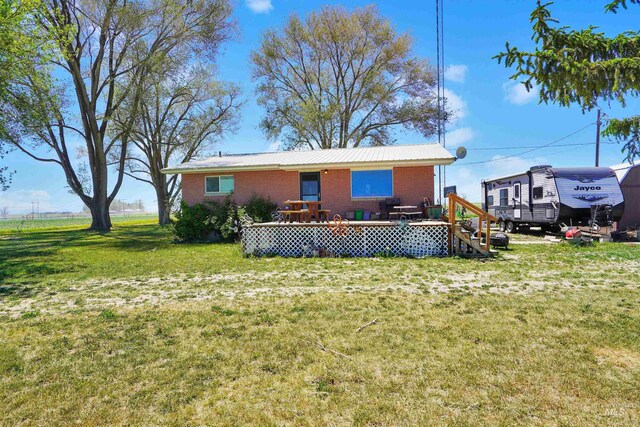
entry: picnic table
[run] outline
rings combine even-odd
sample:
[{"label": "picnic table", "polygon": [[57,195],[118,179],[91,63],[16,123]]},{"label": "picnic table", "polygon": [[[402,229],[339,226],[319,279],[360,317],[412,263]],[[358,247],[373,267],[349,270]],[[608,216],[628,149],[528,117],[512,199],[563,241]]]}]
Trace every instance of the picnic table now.
[{"label": "picnic table", "polygon": [[[324,209],[319,209],[319,206],[323,203],[321,201],[297,200],[288,200],[283,203],[289,208],[278,212],[285,216],[285,221],[293,222],[295,219],[299,222],[310,222],[312,217],[315,218],[316,222],[320,222],[324,220],[327,221],[330,210]],[[303,208],[305,204],[308,208]]]},{"label": "picnic table", "polygon": [[398,206],[394,206],[393,208],[395,211],[389,213],[389,217],[395,217],[395,219],[399,219],[406,218],[410,220],[413,219],[417,219],[422,216],[422,212],[418,210],[418,206],[412,205],[402,205]]}]

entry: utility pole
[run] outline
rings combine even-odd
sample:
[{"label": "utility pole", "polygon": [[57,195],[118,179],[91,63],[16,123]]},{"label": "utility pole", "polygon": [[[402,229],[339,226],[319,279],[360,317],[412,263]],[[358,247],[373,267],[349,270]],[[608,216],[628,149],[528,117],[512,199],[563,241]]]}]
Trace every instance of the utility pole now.
[{"label": "utility pole", "polygon": [[[443,0],[435,0],[436,6],[436,66],[437,88],[437,108],[438,112],[437,125],[438,143],[446,148],[446,135],[444,115],[446,110],[446,100],[444,94],[445,87],[444,74],[444,31],[443,8]],[[438,165],[438,203],[444,203],[444,196],[443,191],[446,184],[446,167],[443,165]]]},{"label": "utility pole", "polygon": [[599,159],[600,143],[600,139],[601,117],[601,111],[602,110],[598,109],[597,114],[597,120],[596,125],[597,129],[596,140],[595,163],[595,167],[599,167]]},{"label": "utility pole", "polygon": [[[436,8],[436,66],[437,88],[437,112],[438,110],[437,126],[438,144],[442,145],[442,138],[441,99],[441,87],[440,48],[440,31],[439,27],[440,25],[439,10],[440,0],[435,0]],[[438,165],[438,204],[443,204],[442,183],[442,165]]]}]

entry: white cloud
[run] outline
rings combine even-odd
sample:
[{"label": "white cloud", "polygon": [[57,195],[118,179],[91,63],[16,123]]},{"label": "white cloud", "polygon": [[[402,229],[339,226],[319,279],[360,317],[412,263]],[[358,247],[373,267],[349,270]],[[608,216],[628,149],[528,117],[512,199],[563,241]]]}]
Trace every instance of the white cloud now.
[{"label": "white cloud", "polygon": [[461,160],[446,168],[447,177],[446,182],[447,186],[456,185],[457,189],[457,193],[472,202],[481,202],[481,181],[485,180],[527,171],[531,166],[542,164],[548,164],[548,160],[543,157],[538,157],[530,159],[525,159],[518,157],[512,157],[497,155],[492,157],[492,161],[485,163],[464,166],[463,162],[474,162],[473,156],[468,156],[465,160]]},{"label": "white cloud", "polygon": [[445,100],[446,110],[452,113],[453,118],[452,122],[454,122],[465,117],[467,112],[467,103],[458,95],[452,91],[445,88],[444,93]]},{"label": "white cloud", "polygon": [[539,89],[535,86],[530,90],[528,91],[522,83],[518,82],[511,81],[503,84],[503,90],[505,93],[504,99],[510,103],[516,105],[524,105],[529,103],[533,101],[538,98]]},{"label": "white cloud", "polygon": [[450,131],[446,133],[446,140],[447,148],[456,148],[472,140],[475,136],[475,132],[469,127],[462,127]]},{"label": "white cloud", "polygon": [[534,165],[547,164],[550,162],[544,157],[540,156],[533,158],[524,159],[519,157],[515,157],[500,155],[494,155],[489,163],[486,164],[492,174],[486,178],[490,178],[508,175],[517,173],[524,172]]},{"label": "white cloud", "polygon": [[270,12],[273,8],[272,1],[270,0],[246,0],[246,5],[255,13],[266,13]]},{"label": "white cloud", "polygon": [[[5,192],[0,192],[0,208],[6,207],[10,214],[19,214],[30,213],[32,209],[37,210],[39,205],[40,213],[57,210],[51,202],[51,196],[47,191],[41,190],[11,190],[11,189]],[[38,204],[32,204],[32,202],[38,202]]]},{"label": "white cloud", "polygon": [[479,202],[481,198],[480,195],[480,183],[482,178],[476,169],[472,169],[468,167],[459,167],[455,166],[446,168],[446,182],[447,186],[455,185],[457,194],[472,202]]},{"label": "white cloud", "polygon": [[445,79],[451,81],[459,83],[464,83],[466,75],[468,68],[466,65],[450,65],[444,70],[444,75]]}]

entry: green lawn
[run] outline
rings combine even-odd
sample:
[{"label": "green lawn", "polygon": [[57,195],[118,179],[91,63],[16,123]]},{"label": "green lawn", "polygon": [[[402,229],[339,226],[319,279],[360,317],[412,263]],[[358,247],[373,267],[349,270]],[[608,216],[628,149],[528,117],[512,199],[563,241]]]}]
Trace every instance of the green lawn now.
[{"label": "green lawn", "polygon": [[[498,425],[635,425],[640,421],[640,246],[606,244],[577,248],[566,245],[521,244],[489,261],[452,258],[416,259],[326,259],[242,258],[238,245],[174,245],[168,231],[152,225],[120,225],[109,235],[72,229],[0,234],[0,425],[83,424],[222,425],[353,425]],[[377,322],[356,333],[357,328],[375,318]]]},{"label": "green lawn", "polygon": [[[77,229],[88,228],[91,224],[91,216],[82,217],[78,216],[65,218],[46,218],[26,219],[26,217],[20,218],[0,219],[0,235],[32,231],[56,230]],[[157,222],[157,214],[135,214],[137,215],[121,216],[113,215],[111,219],[114,225],[131,224],[149,224]]]}]

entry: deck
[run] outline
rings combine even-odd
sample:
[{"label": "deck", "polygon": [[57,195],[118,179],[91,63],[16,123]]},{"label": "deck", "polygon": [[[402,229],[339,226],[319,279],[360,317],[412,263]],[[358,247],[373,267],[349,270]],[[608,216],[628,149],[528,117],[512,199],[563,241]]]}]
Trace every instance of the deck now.
[{"label": "deck", "polygon": [[352,221],[321,223],[289,223],[279,222],[257,223],[245,227],[242,234],[242,246],[245,254],[257,256],[276,255],[293,257],[308,256],[330,257],[349,256],[367,257],[376,256],[406,256],[411,257],[444,256],[449,255],[449,236],[450,224],[446,222],[422,220],[409,222],[389,221]]}]

